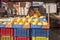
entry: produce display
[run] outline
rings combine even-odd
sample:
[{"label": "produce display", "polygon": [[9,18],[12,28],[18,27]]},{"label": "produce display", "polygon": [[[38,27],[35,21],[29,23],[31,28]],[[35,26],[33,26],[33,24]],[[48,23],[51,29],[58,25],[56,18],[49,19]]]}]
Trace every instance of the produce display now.
[{"label": "produce display", "polygon": [[[12,24],[17,25],[23,25],[28,24],[31,25],[29,24],[33,25],[38,25],[43,26],[44,25],[48,25],[48,23],[45,16],[41,16],[39,17],[35,15],[30,17],[29,15],[25,17],[23,17],[11,18],[10,17],[10,22],[0,22],[0,24],[7,25],[7,24],[11,24],[12,26]],[[37,26],[37,27],[38,27],[39,26]]]},{"label": "produce display", "polygon": [[[0,22],[0,24],[9,24],[7,23],[16,24],[25,24],[26,22],[29,23],[34,23],[32,24],[36,23],[34,24],[43,23],[41,24],[45,23],[46,24],[47,23],[48,24],[46,19],[44,17],[46,16],[41,16],[38,18],[34,17],[30,17],[26,16],[28,17],[22,17],[14,18],[10,18],[10,22]],[[41,20],[42,20],[42,21],[41,22]]]},{"label": "produce display", "polygon": [[[5,13],[7,15],[2,15],[5,16],[1,18],[0,21],[0,39],[3,40],[49,40],[49,25],[46,19],[46,16],[41,16],[44,14],[41,12],[42,10],[40,12],[40,8],[42,7],[38,6],[33,6],[34,5],[36,4],[37,5],[40,3],[41,6],[41,4],[39,1],[37,4],[35,1],[35,4],[33,2],[31,6],[29,2],[24,3],[26,2],[20,2],[22,3],[18,2],[14,3],[12,2],[8,2],[8,7],[6,8],[8,9],[7,12],[8,10],[7,14]],[[12,5],[9,4],[10,3],[12,3]],[[9,7],[12,6],[14,7]],[[6,3],[6,5],[7,5],[7,4]],[[23,4],[24,4],[24,5],[23,6]],[[45,5],[45,4],[44,3],[44,5]],[[5,11],[5,10],[4,9],[4,11]],[[42,13],[42,14],[41,15],[41,13]]]}]

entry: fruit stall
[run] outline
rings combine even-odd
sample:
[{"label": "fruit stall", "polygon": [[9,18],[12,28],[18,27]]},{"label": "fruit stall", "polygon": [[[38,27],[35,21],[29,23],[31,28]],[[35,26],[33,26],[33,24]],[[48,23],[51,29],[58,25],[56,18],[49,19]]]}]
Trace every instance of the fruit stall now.
[{"label": "fruit stall", "polygon": [[[23,3],[20,5],[20,3],[15,3],[14,6],[12,7],[12,4],[11,7],[10,7],[10,5],[8,6],[11,9],[11,8],[14,8],[17,12],[14,13],[14,12],[12,13],[11,11],[10,13],[8,12],[9,14],[4,16],[6,16],[6,18],[2,18],[0,19],[0,40],[49,40],[49,13],[50,11],[48,10],[48,15],[47,16],[48,16],[48,18],[46,16],[42,15],[42,13],[39,11],[39,7],[40,5],[43,5],[43,2],[40,2],[41,4],[39,4],[39,2],[31,2],[32,4],[30,4],[27,2],[28,6],[26,5],[26,7],[24,6],[25,5],[25,3]],[[19,4],[19,5],[15,5],[15,4]],[[49,8],[49,5],[48,8]],[[27,11],[25,12],[25,11]],[[23,5],[24,4],[24,5]],[[22,6],[21,6],[22,5]],[[23,7],[22,6],[23,6]],[[32,10],[31,9],[32,9]],[[41,9],[42,10],[42,9]],[[9,15],[9,16],[8,16]],[[47,19],[48,19],[48,20]]]}]

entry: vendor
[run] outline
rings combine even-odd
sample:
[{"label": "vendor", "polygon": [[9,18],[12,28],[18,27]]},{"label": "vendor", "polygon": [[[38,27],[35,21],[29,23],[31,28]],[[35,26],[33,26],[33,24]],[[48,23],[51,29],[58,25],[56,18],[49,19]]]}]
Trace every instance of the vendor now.
[{"label": "vendor", "polygon": [[30,8],[29,13],[30,16],[34,16],[35,15],[39,17],[40,15],[41,17],[41,14],[38,9],[39,8]]},{"label": "vendor", "polygon": [[39,8],[34,8],[34,15],[39,16],[37,17],[41,16],[41,14],[38,9]]},{"label": "vendor", "polygon": [[4,10],[1,15],[2,15],[3,18],[6,14],[7,16],[7,10],[5,10],[5,6],[4,8],[3,6]]}]

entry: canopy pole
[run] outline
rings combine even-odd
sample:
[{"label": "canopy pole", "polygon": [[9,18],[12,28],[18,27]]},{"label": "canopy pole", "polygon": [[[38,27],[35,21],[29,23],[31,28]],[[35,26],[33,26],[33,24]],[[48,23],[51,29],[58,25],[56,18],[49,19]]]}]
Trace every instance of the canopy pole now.
[{"label": "canopy pole", "polygon": [[50,28],[50,5],[48,3],[48,24]]}]

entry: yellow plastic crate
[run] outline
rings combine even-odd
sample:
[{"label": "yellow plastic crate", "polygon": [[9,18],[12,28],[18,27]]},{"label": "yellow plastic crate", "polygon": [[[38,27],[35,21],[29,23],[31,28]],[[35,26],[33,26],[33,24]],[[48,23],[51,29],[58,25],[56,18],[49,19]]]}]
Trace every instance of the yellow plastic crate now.
[{"label": "yellow plastic crate", "polygon": [[36,36],[37,37],[32,37],[32,40],[49,40],[49,38],[48,37],[44,37]]},{"label": "yellow plastic crate", "polygon": [[1,35],[0,38],[1,40]]},{"label": "yellow plastic crate", "polygon": [[1,40],[13,40],[13,36],[1,36]]}]

